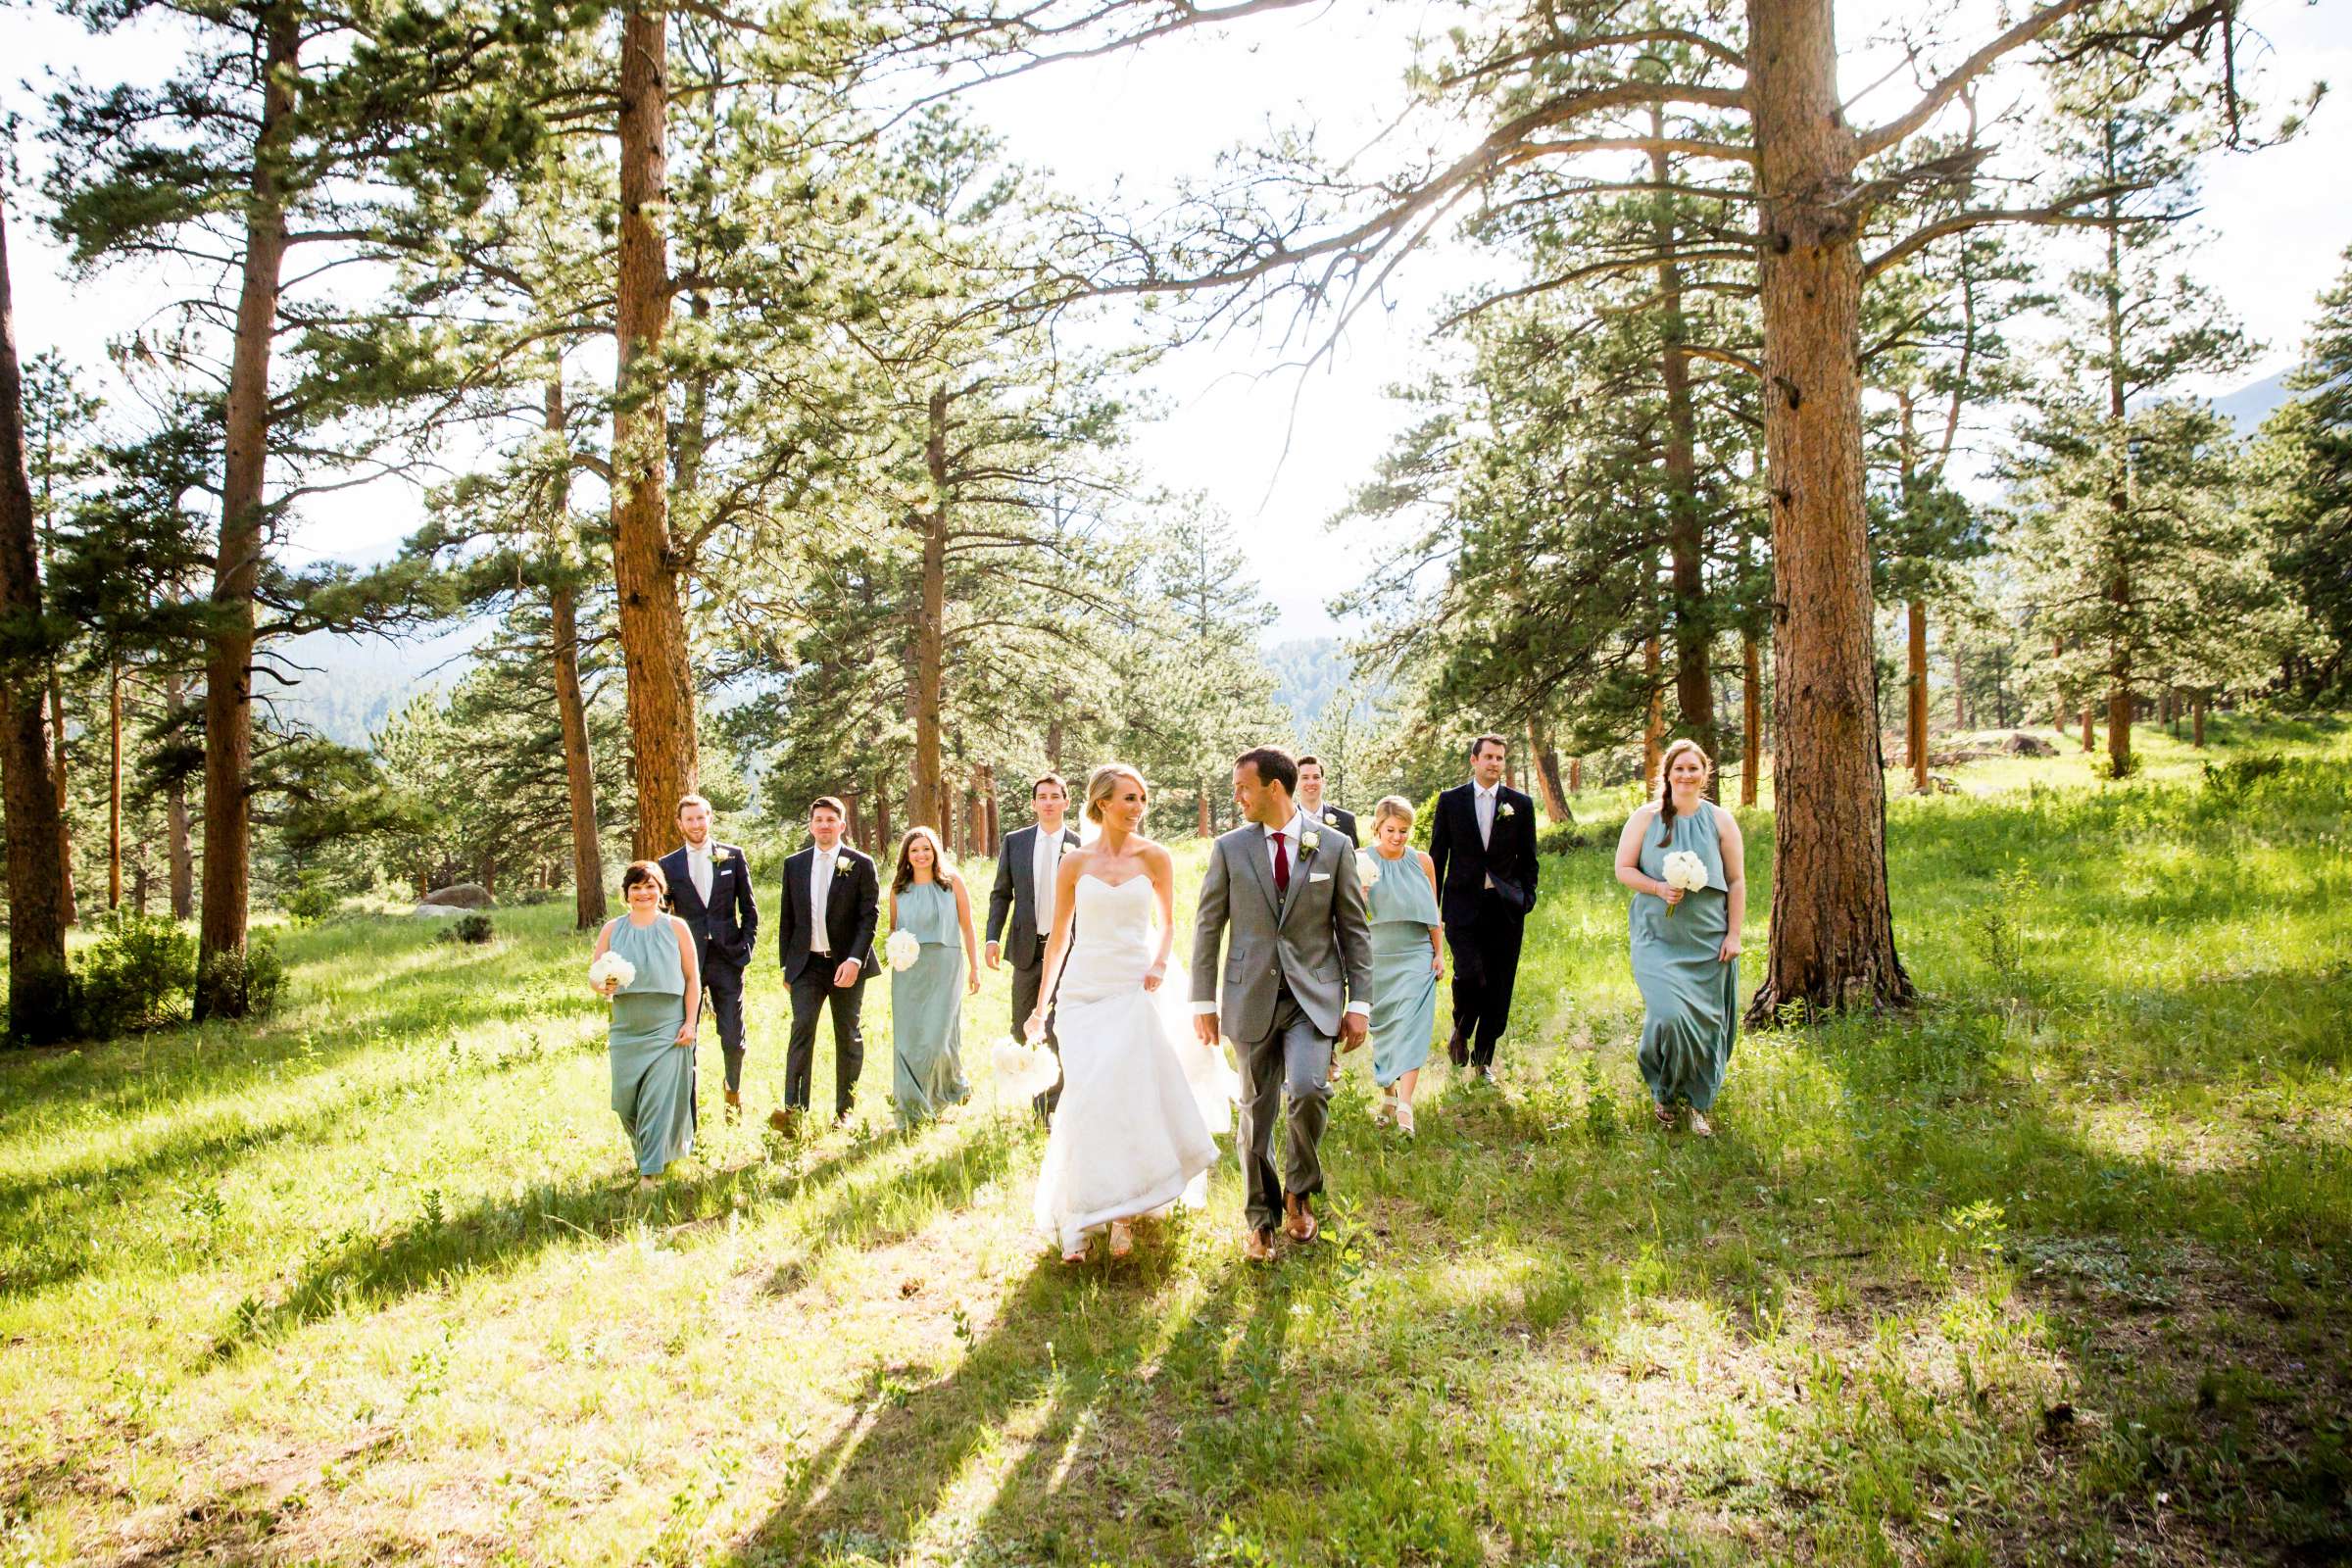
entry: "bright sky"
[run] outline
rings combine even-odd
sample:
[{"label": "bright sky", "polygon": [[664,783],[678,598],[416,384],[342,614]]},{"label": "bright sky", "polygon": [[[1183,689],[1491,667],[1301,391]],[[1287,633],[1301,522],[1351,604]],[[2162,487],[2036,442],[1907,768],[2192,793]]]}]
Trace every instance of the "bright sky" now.
[{"label": "bright sky", "polygon": [[[1206,174],[1220,151],[1262,140],[1269,125],[1313,124],[1326,149],[1353,149],[1377,129],[1419,26],[1456,14],[1428,0],[1382,0],[1306,10],[1098,62],[1043,70],[971,95],[969,108],[1007,139],[1010,153],[1082,199],[1147,202],[1183,174]],[[1180,352],[1155,376],[1167,416],[1142,433],[1138,454],[1149,478],[1175,489],[1204,489],[1234,519],[1266,592],[1282,612],[1277,639],[1337,631],[1324,607],[1334,581],[1354,580],[1350,544],[1322,526],[1367,473],[1401,421],[1385,389],[1411,376],[1425,352],[1429,304],[1464,279],[1462,258],[1442,254],[1404,269],[1388,309],[1361,316],[1332,361],[1303,373],[1279,368],[1289,355],[1267,337],[1239,334]],[[2267,348],[2248,382],[2292,363],[2317,293],[2342,270],[2352,213],[2340,197],[2344,157],[2352,151],[2352,109],[2328,102],[2300,141],[2254,156],[2219,159],[2206,175],[2204,274]],[[121,272],[76,285],[64,277],[63,260],[12,200],[9,238],[23,352],[54,346],[81,364],[102,368],[105,340],[136,324],[163,295],[154,284]],[[2314,79],[2352,81],[2352,8],[2290,0],[2249,0],[2249,19],[2278,48],[2272,90],[2281,95]],[[331,497],[307,519],[300,543],[318,554],[365,558],[380,552],[416,523],[417,496],[395,485]],[[162,43],[93,45],[76,27],[43,12],[8,12],[14,58],[83,70],[160,71]],[[1849,90],[1880,74],[1862,55],[1874,4],[1848,0],[1844,74]],[[32,116],[33,94],[12,84],[0,104]]]}]

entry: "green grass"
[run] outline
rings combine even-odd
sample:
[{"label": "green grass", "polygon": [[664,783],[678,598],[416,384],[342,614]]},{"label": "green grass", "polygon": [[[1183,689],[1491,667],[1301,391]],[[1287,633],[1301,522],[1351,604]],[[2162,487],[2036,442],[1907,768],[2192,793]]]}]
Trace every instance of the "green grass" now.
[{"label": "green grass", "polygon": [[[966,1013],[976,1102],[909,1138],[888,1132],[888,984],[874,987],[859,1118],[805,1145],[719,1126],[660,1193],[641,1197],[606,1101],[601,1012],[576,980],[587,952],[559,906],[504,911],[489,949],[460,949],[400,918],[356,919],[288,933],[292,998],[274,1021],[0,1059],[0,1562],[967,1563],[2319,1563],[2352,1555],[2352,748],[2339,728],[2266,731],[2217,724],[2220,759],[2278,752],[2281,770],[2211,788],[2186,749],[2150,734],[2145,779],[2096,787],[2075,758],[1959,769],[1964,796],[1892,802],[1890,850],[1901,952],[1930,1002],[1915,1017],[1742,1039],[1713,1143],[1660,1139],[1643,1126],[1622,899],[1601,847],[1550,860],[1497,1090],[1432,1075],[1416,1145],[1373,1133],[1362,1058],[1351,1060],[1326,1151],[1336,1192],[1324,1244],[1256,1273],[1238,1257],[1239,1176],[1221,1167],[1208,1212],[1149,1229],[1131,1261],[1065,1272],[1025,1222],[1041,1134],[987,1082],[1003,977]],[[754,1118],[777,1098],[786,1005],[772,963],[752,976]],[[1751,815],[1750,953],[1762,951],[1770,818]]]}]

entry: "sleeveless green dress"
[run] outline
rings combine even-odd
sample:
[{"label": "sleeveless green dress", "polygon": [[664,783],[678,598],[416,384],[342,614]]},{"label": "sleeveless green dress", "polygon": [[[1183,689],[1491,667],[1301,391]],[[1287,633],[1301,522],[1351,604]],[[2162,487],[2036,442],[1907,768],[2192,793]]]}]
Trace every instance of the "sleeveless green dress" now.
[{"label": "sleeveless green dress", "polygon": [[1437,979],[1432,966],[1431,929],[1442,921],[1430,881],[1413,851],[1392,862],[1373,848],[1357,852],[1359,860],[1368,858],[1381,874],[1366,898],[1371,944],[1373,988],[1370,1029],[1375,1082],[1385,1088],[1427,1062],[1437,1021]]},{"label": "sleeveless green dress", "polygon": [[695,1051],[674,1043],[686,1016],[685,981],[674,917],[664,915],[640,928],[625,914],[612,923],[608,948],[634,965],[633,980],[612,997],[609,1040],[612,1107],[631,1139],[639,1172],[651,1177],[693,1149],[695,1124]]},{"label": "sleeveless green dress", "polygon": [[1732,1056],[1740,1020],[1738,960],[1720,961],[1717,955],[1729,931],[1728,889],[1714,808],[1705,805],[1696,812],[1675,817],[1670,842],[1662,844],[1655,820],[1643,828],[1639,864],[1645,875],[1663,881],[1665,856],[1682,850],[1697,854],[1708,869],[1708,886],[1686,893],[1677,906],[1647,892],[1636,892],[1630,917],[1632,967],[1646,1009],[1638,1060],[1654,1101],[1671,1105],[1679,1096],[1703,1112],[1713,1105]]},{"label": "sleeveless green dress", "polygon": [[910,1128],[970,1096],[960,1065],[960,1016],[967,967],[962,952],[954,892],[938,883],[912,883],[897,897],[898,928],[912,933],[922,945],[919,959],[906,971],[892,971],[893,1097],[898,1123]]}]

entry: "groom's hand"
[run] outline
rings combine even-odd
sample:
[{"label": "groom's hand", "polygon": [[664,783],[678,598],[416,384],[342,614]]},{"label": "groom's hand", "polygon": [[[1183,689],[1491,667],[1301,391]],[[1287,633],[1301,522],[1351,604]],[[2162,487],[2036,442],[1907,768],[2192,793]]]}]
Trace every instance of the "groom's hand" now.
[{"label": "groom's hand", "polygon": [[1194,1021],[1197,1036],[1202,1044],[1212,1049],[1216,1048],[1221,1040],[1218,1015],[1213,1012],[1196,1014]]},{"label": "groom's hand", "polygon": [[991,940],[985,946],[984,952],[985,961],[989,969],[993,971],[1000,968],[1001,953],[1001,943]]},{"label": "groom's hand", "polygon": [[1342,1050],[1350,1053],[1364,1044],[1368,1037],[1368,1016],[1360,1012],[1350,1010],[1344,1015],[1341,1028]]},{"label": "groom's hand", "polygon": [[845,960],[837,966],[833,976],[832,984],[834,989],[847,989],[856,984],[861,971],[859,961],[853,958]]}]

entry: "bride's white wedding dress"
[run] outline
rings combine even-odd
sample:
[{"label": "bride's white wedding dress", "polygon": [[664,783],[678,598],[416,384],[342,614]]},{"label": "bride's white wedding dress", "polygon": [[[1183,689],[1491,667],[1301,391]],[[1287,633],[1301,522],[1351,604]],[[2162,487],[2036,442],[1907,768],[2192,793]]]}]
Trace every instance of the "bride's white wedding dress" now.
[{"label": "bride's white wedding dress", "polygon": [[1068,1253],[1079,1250],[1089,1229],[1185,1201],[1195,1207],[1205,1200],[1206,1174],[1219,1158],[1212,1136],[1230,1131],[1237,1081],[1218,1051],[1201,1045],[1191,1030],[1181,967],[1175,967],[1156,993],[1143,988],[1157,950],[1153,922],[1156,901],[1148,875],[1113,884],[1087,873],[1077,880],[1074,938],[1056,992],[1055,1018],[1064,1080],[1040,1175],[1035,1206],[1036,1223]]}]

